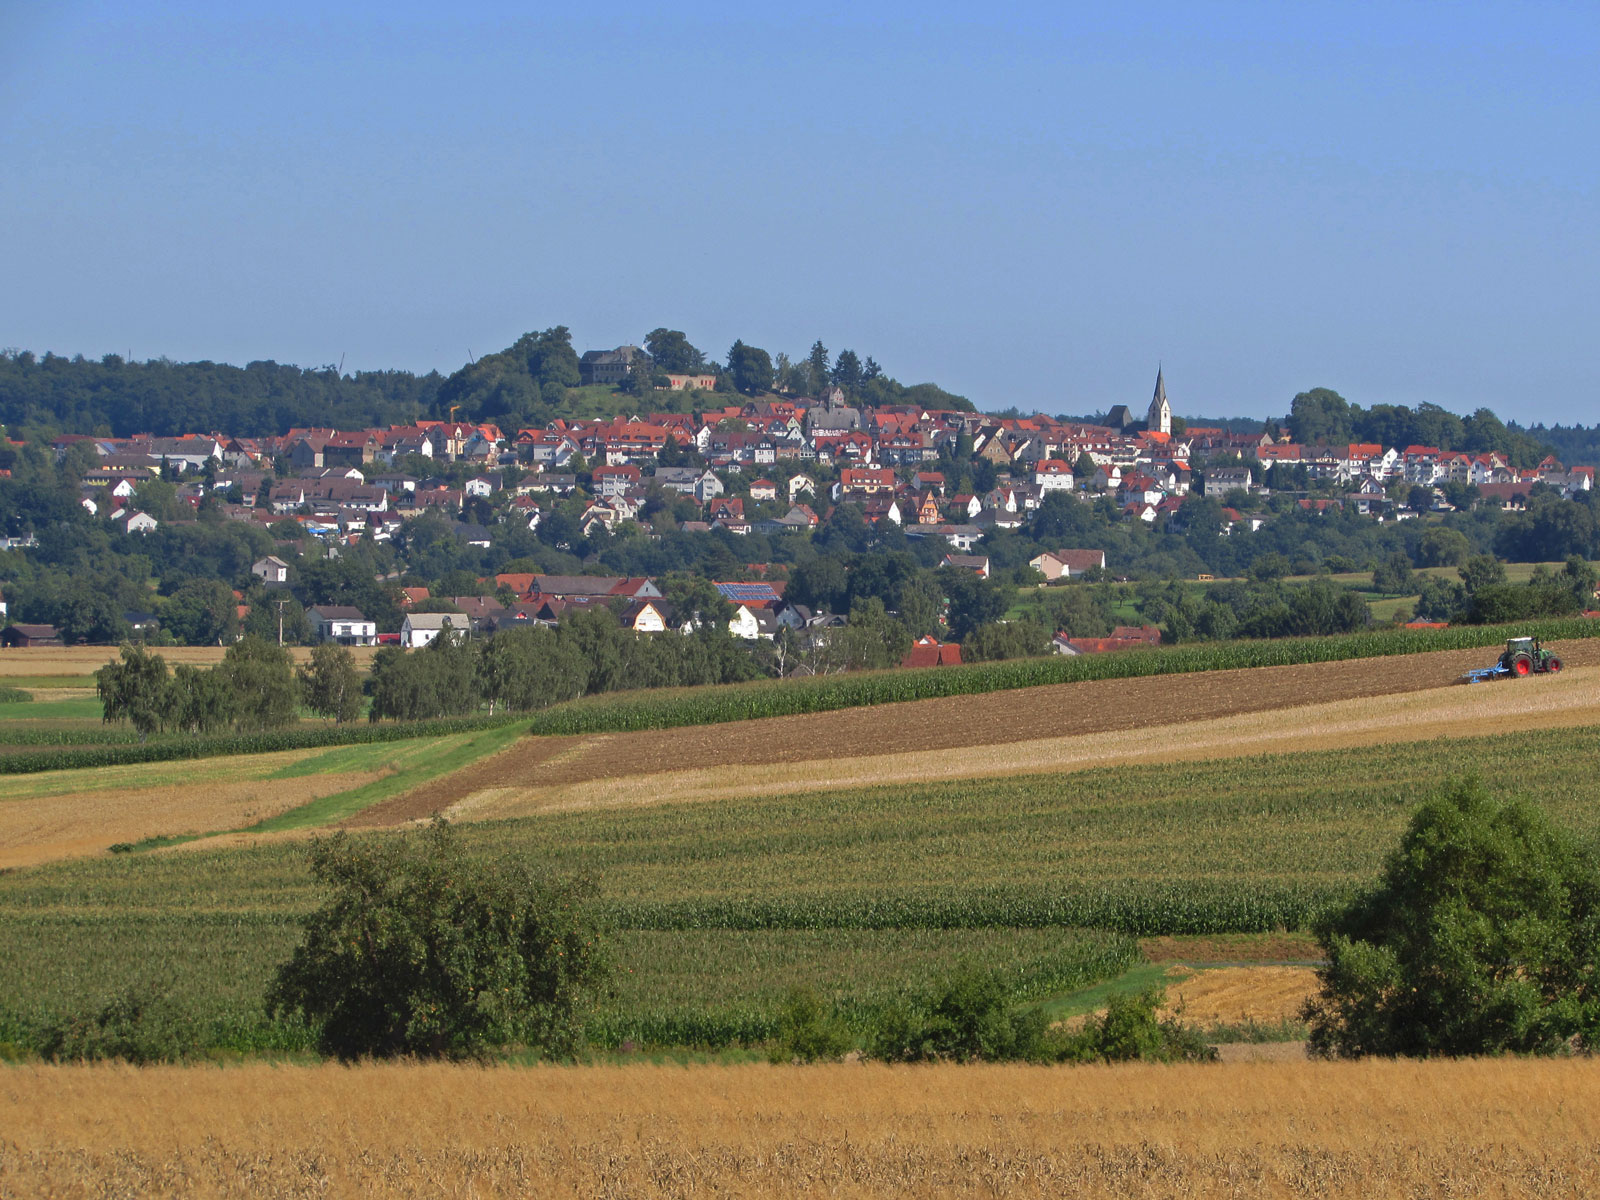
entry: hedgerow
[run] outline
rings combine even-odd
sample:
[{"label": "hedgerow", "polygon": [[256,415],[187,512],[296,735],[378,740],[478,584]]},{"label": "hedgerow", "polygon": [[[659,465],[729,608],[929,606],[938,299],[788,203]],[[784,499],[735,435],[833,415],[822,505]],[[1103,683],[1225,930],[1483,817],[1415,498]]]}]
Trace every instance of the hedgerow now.
[{"label": "hedgerow", "polygon": [[[211,736],[168,737],[142,742],[57,746],[51,749],[0,754],[0,775],[263,753],[434,737],[505,726],[526,718],[502,714],[495,716],[462,717],[389,724],[351,724]],[[64,734],[40,735],[57,742],[64,740]]]},{"label": "hedgerow", "polygon": [[10,686],[0,686],[0,704],[21,703],[31,702],[33,698],[32,694],[25,690]]},{"label": "hedgerow", "polygon": [[533,734],[566,735],[682,727],[944,697],[970,695],[1044,685],[1230,669],[1303,664],[1495,646],[1511,635],[1533,635],[1549,641],[1600,637],[1600,621],[1573,619],[1518,623],[1510,626],[1455,626],[1438,630],[1393,629],[1317,638],[1246,640],[1090,655],[1009,660],[952,667],[851,674],[657,693],[639,692],[575,701],[536,713],[529,727]]}]

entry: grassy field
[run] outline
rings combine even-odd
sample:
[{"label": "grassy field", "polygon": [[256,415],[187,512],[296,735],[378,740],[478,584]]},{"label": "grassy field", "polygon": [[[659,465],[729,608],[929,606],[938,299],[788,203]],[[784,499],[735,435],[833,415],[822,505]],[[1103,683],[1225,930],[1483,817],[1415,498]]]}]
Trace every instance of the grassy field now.
[{"label": "grassy field", "polygon": [[[750,1018],[749,1002],[807,973],[825,989],[851,967],[881,990],[922,970],[905,965],[924,935],[949,937],[926,951],[926,962],[951,960],[965,944],[1022,964],[1066,928],[1092,926],[1136,934],[1266,930],[1301,925],[1316,907],[1372,879],[1418,800],[1443,779],[1471,768],[1543,805],[1557,821],[1591,842],[1600,836],[1600,780],[1593,771],[1595,729],[1580,729],[1203,763],[793,795],[766,799],[563,814],[463,825],[462,838],[477,853],[544,862],[556,873],[596,876],[628,981],[607,1036],[622,1039],[626,1014],[682,1025],[688,1011]],[[9,967],[0,977],[0,1008],[25,1021],[81,1006],[122,985],[144,982],[173,991],[226,1045],[273,1045],[287,1035],[263,1026],[255,1004],[270,968],[294,942],[295,920],[316,902],[300,843],[265,843],[86,859],[0,875],[0,949]]]},{"label": "grassy field", "polygon": [[97,725],[102,721],[103,709],[98,697],[91,695],[66,698],[51,698],[47,690],[30,702],[0,703],[0,741],[4,740],[4,730],[16,723],[28,728],[38,728],[41,722],[56,724],[75,724],[92,723]]},{"label": "grassy field", "polygon": [[1589,1060],[1498,1060],[1089,1067],[835,1065],[798,1069],[755,1064],[710,1068],[647,1065],[483,1069],[475,1065],[287,1066],[256,1064],[225,1070],[22,1067],[8,1069],[0,1109],[7,1151],[0,1159],[0,1190],[12,1195],[447,1196],[521,1195],[557,1198],[710,1196],[962,1200],[1142,1197],[1148,1200],[1342,1200],[1584,1196],[1600,1189],[1600,1074]]}]

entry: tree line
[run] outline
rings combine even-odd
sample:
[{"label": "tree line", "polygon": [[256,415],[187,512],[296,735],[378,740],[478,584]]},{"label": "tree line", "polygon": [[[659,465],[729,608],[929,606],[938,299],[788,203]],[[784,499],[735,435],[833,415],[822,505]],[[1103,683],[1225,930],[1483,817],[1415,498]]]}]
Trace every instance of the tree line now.
[{"label": "tree line", "polygon": [[206,670],[181,663],[171,670],[161,656],[140,645],[124,644],[118,660],[96,671],[96,684],[106,723],[127,721],[143,737],[161,733],[209,734],[229,730],[254,733],[295,724],[302,704],[321,717],[341,723],[358,719],[363,707],[362,681],[349,650],[329,643],[314,647],[309,663],[296,670],[287,650],[262,638],[246,637],[230,646],[218,666]]},{"label": "tree line", "polygon": [[139,363],[111,353],[97,360],[10,349],[0,354],[0,423],[13,430],[22,428],[125,437],[141,432],[167,437],[188,432],[217,431],[238,436],[275,436],[297,426],[363,428],[373,425],[404,424],[435,413],[443,377],[436,373],[419,376],[399,369],[342,374],[331,365],[310,369],[268,361],[252,362],[243,367],[205,361],[181,363],[162,358]]},{"label": "tree line", "polygon": [[1448,451],[1479,453],[1498,451],[1509,457],[1512,467],[1533,467],[1552,451],[1550,445],[1538,436],[1507,426],[1487,407],[1463,418],[1435,404],[1425,403],[1415,407],[1378,404],[1366,409],[1350,402],[1331,389],[1315,388],[1294,397],[1286,423],[1292,441],[1306,445],[1335,445],[1353,443],[1373,443],[1401,449],[1409,445],[1425,445]]}]

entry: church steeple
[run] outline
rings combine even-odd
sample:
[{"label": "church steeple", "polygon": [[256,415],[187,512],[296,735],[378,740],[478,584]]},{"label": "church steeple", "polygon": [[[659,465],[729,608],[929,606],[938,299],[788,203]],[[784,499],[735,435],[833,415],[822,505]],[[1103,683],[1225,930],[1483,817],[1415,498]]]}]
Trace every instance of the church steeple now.
[{"label": "church steeple", "polygon": [[1166,394],[1162,370],[1158,364],[1158,374],[1152,401],[1148,411],[1146,429],[1151,432],[1171,433],[1172,410]]}]

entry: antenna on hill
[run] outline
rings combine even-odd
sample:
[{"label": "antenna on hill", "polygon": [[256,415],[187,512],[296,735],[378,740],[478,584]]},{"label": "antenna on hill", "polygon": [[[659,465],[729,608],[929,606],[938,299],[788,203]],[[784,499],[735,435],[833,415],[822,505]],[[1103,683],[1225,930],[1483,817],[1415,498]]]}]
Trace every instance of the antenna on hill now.
[{"label": "antenna on hill", "polygon": [[337,374],[342,375],[342,369],[345,355],[342,351],[337,370]]},{"label": "antenna on hill", "polygon": [[475,358],[472,352],[469,347],[468,352],[468,358],[469,364],[475,364]]}]

